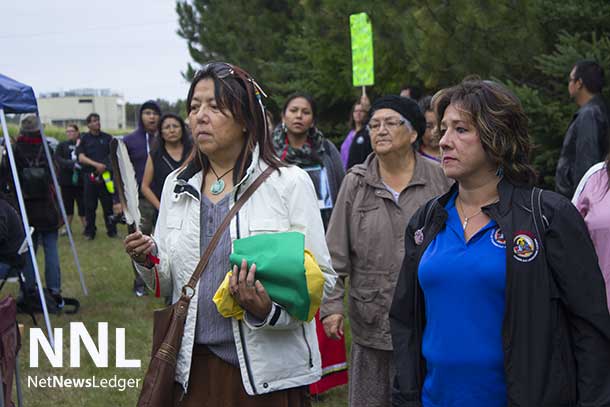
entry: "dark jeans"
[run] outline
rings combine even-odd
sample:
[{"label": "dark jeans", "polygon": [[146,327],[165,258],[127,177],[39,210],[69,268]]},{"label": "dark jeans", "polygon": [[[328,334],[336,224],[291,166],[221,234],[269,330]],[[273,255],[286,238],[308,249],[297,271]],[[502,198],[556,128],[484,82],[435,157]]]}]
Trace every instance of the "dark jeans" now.
[{"label": "dark jeans", "polygon": [[109,221],[109,217],[113,214],[113,203],[112,196],[107,190],[104,183],[92,182],[89,178],[89,174],[84,174],[84,196],[86,223],[85,234],[94,237],[96,232],[96,228],[95,223],[98,200],[100,201],[103,209],[105,225],[108,235],[116,235],[117,231],[116,226],[113,222]]},{"label": "dark jeans", "polygon": [[[61,276],[57,242],[58,238],[58,231],[36,231],[32,235],[35,252],[41,241],[44,249],[45,267],[45,285],[52,293],[60,293],[61,289]],[[28,290],[34,289],[36,282],[34,270],[30,254],[26,253],[26,265],[24,269],[24,274],[26,286]]]}]

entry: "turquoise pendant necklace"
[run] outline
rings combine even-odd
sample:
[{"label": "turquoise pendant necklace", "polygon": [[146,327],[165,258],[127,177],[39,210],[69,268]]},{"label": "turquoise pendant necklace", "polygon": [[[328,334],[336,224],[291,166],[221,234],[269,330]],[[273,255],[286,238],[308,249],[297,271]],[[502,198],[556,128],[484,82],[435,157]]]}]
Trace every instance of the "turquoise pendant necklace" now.
[{"label": "turquoise pendant necklace", "polygon": [[233,170],[233,168],[232,168],[220,176],[218,176],[218,175],[212,166],[210,164],[210,168],[217,179],[216,180],[210,187],[210,191],[213,195],[217,195],[223,192],[225,188],[225,183],[222,178]]}]

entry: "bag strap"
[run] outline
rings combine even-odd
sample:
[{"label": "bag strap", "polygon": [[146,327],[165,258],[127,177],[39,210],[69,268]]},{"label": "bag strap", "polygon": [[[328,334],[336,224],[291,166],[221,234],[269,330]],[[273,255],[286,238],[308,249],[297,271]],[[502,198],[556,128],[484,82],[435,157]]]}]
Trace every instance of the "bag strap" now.
[{"label": "bag strap", "polygon": [[[182,295],[191,298],[194,294],[195,286],[204,271],[215,248],[220,240],[223,233],[230,223],[231,220],[239,210],[258,188],[271,174],[275,169],[272,167],[268,167],[244,192],[225,217],[213,236],[188,283],[182,288]],[[187,294],[186,289],[191,288],[192,293]]]}]

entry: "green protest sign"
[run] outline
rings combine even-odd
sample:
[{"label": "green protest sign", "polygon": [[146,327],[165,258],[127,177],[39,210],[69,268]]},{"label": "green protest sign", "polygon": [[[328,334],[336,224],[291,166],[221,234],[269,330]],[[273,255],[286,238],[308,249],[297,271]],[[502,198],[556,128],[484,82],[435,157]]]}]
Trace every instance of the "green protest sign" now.
[{"label": "green protest sign", "polygon": [[352,58],[353,86],[365,86],[374,84],[374,68],[373,39],[372,26],[369,18],[366,13],[350,14],[350,28],[351,36]]}]

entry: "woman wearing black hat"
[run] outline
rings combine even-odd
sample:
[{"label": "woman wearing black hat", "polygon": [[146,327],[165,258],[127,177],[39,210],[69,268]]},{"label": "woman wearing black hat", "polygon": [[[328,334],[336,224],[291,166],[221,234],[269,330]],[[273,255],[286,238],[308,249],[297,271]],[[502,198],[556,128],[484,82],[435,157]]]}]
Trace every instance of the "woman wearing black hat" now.
[{"label": "woman wearing black hat", "polygon": [[450,183],[438,166],[414,153],[413,143],[425,133],[425,119],[415,101],[397,96],[386,96],[374,102],[371,111],[371,118],[368,124],[373,150],[364,163],[353,167],[344,180],[327,231],[327,241],[334,267],[340,277],[333,293],[323,304],[320,313],[327,336],[338,338],[343,334],[343,303],[345,277],[350,276],[349,315],[352,332],[352,339],[349,406],[390,406],[390,385],[393,369],[388,313],[403,255],[404,230],[412,214],[427,200],[448,190]]}]

